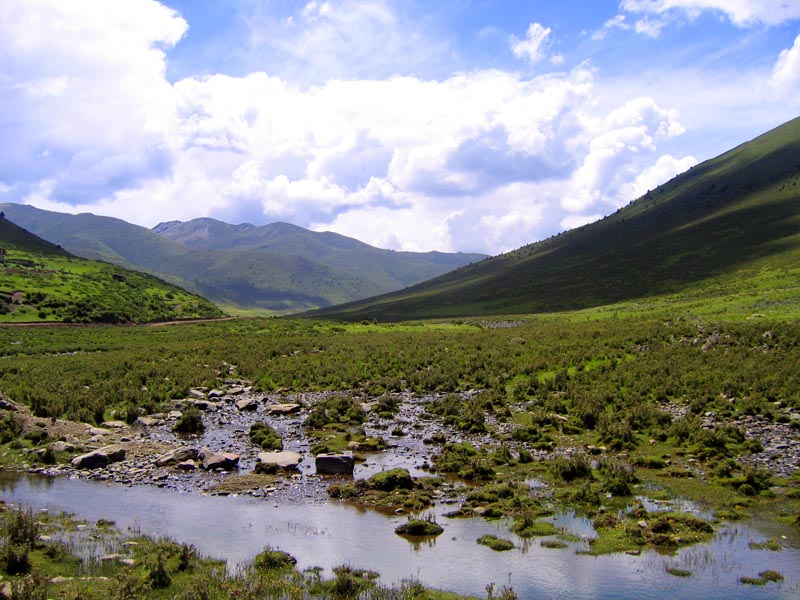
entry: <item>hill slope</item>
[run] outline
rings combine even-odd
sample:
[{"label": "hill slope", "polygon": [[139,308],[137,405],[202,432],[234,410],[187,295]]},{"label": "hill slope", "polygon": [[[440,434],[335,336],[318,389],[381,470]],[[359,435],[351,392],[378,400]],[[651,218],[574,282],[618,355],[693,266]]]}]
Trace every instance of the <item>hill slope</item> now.
[{"label": "hill slope", "polygon": [[249,225],[230,225],[211,219],[199,219],[185,223],[177,222],[163,223],[153,231],[118,219],[87,214],[73,215],[46,211],[20,204],[0,204],[0,208],[13,220],[37,234],[58,243],[74,254],[149,272],[229,307],[266,309],[272,311],[297,311],[346,302],[401,288],[480,259],[484,255],[427,253],[423,254],[395,252],[377,249],[350,238],[330,233],[318,233],[282,223],[261,227]]},{"label": "hill slope", "polygon": [[374,318],[392,320],[427,317],[560,311],[605,305],[625,300],[692,290],[696,293],[717,293],[722,282],[756,286],[750,279],[768,271],[797,288],[800,275],[800,119],[795,119],[714,159],[702,163],[600,221],[455,271],[400,292],[316,313],[320,315],[352,319]]},{"label": "hill slope", "polygon": [[60,321],[75,322],[143,322],[198,318],[208,318],[221,316],[219,309],[208,301],[146,274],[120,268],[107,263],[78,258],[18,226],[6,218],[0,218],[0,295],[0,322]]}]

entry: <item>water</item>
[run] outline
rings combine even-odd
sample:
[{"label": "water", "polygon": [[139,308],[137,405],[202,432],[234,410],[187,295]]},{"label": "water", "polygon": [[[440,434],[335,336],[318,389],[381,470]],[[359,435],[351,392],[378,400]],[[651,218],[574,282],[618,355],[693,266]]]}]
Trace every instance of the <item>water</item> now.
[{"label": "water", "polygon": [[[796,532],[757,522],[724,526],[710,543],[681,550],[676,556],[663,556],[651,551],[635,557],[623,554],[595,557],[575,553],[588,547],[585,541],[572,542],[566,550],[541,548],[539,539],[524,541],[508,531],[506,523],[472,519],[447,519],[440,515],[453,507],[437,509],[438,520],[446,532],[430,543],[412,544],[392,532],[406,517],[388,516],[335,503],[276,505],[268,501],[246,497],[210,497],[143,486],[133,487],[89,481],[0,474],[0,491],[7,502],[69,513],[94,521],[103,518],[114,520],[118,526],[193,544],[205,555],[225,559],[233,566],[247,562],[267,544],[294,554],[301,569],[317,565],[326,569],[344,563],[381,572],[384,584],[415,576],[428,586],[484,597],[486,584],[511,585],[524,599],[673,599],[796,599],[800,598],[800,542]],[[592,530],[590,522],[567,513],[555,516],[555,521],[579,537],[590,537]],[[740,576],[755,576],[766,568],[781,572],[786,580],[760,587],[739,584]],[[475,543],[484,533],[512,539],[519,548],[500,553]],[[787,534],[780,552],[750,549],[749,543]],[[667,566],[685,568],[693,572],[692,578],[677,578],[666,573]]]}]

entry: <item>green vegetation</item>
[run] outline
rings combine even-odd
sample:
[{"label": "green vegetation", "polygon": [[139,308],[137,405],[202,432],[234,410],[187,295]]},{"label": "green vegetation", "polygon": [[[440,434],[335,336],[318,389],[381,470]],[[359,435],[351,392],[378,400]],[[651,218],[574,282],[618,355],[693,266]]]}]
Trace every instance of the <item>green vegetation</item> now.
[{"label": "green vegetation", "polygon": [[428,478],[414,479],[406,469],[397,468],[377,473],[368,479],[357,480],[351,484],[333,484],[328,489],[328,494],[333,498],[347,500],[355,504],[395,510],[401,508],[405,510],[418,511],[432,506],[434,502],[432,492],[440,483],[439,479]]},{"label": "green vegetation", "polygon": [[515,545],[509,540],[486,534],[477,540],[478,544],[487,546],[495,551],[506,551],[514,549]]},{"label": "green vegetation", "polygon": [[174,425],[172,429],[176,432],[186,434],[196,434],[204,432],[204,427],[201,414],[198,408],[194,406],[191,406],[184,411]]},{"label": "green vegetation", "polygon": [[154,277],[101,262],[80,259],[18,227],[3,217],[0,221],[0,248],[5,249],[4,258],[0,259],[0,322],[60,322],[86,323],[90,322],[133,323],[219,317],[222,312],[207,300]]},{"label": "green vegetation", "polygon": [[413,537],[433,537],[442,534],[444,530],[442,526],[437,523],[432,515],[427,515],[422,519],[412,518],[395,528],[395,532],[397,535]]},{"label": "green vegetation", "polygon": [[283,443],[279,434],[267,424],[263,422],[256,422],[251,425],[249,432],[249,437],[252,443],[256,444],[265,450],[270,450],[279,451],[283,450]]}]

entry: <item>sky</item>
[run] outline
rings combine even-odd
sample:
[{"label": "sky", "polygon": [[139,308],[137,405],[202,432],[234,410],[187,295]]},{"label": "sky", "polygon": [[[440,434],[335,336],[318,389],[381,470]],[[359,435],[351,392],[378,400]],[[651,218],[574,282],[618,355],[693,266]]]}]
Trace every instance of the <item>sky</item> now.
[{"label": "sky", "polygon": [[304,0],[3,0],[0,4],[0,202],[18,202],[49,210],[114,216],[149,228],[163,221],[211,217],[231,223],[263,224],[282,221],[319,231],[332,231],[394,250],[501,253],[604,217],[679,173],[800,115],[800,0]]}]

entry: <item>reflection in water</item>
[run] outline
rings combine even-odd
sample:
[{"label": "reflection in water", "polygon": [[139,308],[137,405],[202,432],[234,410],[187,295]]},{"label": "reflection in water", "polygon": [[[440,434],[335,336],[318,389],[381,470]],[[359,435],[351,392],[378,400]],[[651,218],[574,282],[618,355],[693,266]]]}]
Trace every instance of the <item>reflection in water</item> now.
[{"label": "reflection in water", "polygon": [[[571,542],[565,549],[543,549],[540,538],[525,541],[508,532],[508,522],[477,519],[448,519],[441,514],[452,507],[436,511],[437,520],[446,530],[439,538],[412,543],[394,534],[395,527],[406,520],[405,516],[385,515],[337,504],[281,505],[248,497],[208,497],[147,487],[133,487],[61,478],[18,477],[0,473],[0,489],[3,499],[37,508],[68,511],[94,522],[102,517],[116,521],[117,526],[196,545],[203,554],[226,559],[232,568],[248,561],[267,544],[294,554],[300,569],[317,566],[328,569],[344,563],[379,572],[386,584],[417,576],[425,585],[483,597],[487,583],[511,584],[521,598],[536,600],[553,598],[600,599],[640,598],[663,599],[800,598],[800,541],[792,530],[766,529],[759,523],[724,526],[709,544],[687,548],[670,557],[647,551],[640,556],[616,555],[595,557],[575,554],[588,546],[586,541]],[[590,521],[567,512],[553,517],[553,522],[579,538],[593,535]],[[781,572],[786,580],[761,587],[739,585],[740,576],[754,576],[767,568]],[[512,539],[518,549],[500,553],[475,543],[485,533]],[[750,543],[783,534],[796,537],[783,540],[781,552],[751,549]],[[666,572],[668,566],[692,571],[692,577],[678,578]]]}]

